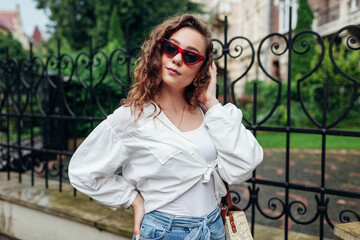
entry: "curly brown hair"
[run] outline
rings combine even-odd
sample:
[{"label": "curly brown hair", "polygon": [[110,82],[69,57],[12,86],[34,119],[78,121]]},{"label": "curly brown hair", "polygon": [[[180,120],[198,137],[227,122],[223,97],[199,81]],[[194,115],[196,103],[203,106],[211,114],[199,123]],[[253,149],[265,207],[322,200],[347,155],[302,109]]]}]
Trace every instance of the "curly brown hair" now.
[{"label": "curly brown hair", "polygon": [[128,94],[127,99],[122,100],[122,105],[126,106],[130,106],[132,115],[136,109],[138,115],[136,119],[141,115],[145,104],[153,104],[155,108],[154,114],[156,111],[155,98],[159,93],[161,82],[161,62],[162,50],[158,40],[163,38],[168,39],[176,32],[183,27],[190,27],[196,30],[204,37],[206,45],[206,55],[201,67],[197,75],[196,84],[191,84],[186,87],[184,94],[187,103],[193,108],[200,105],[199,96],[207,89],[209,82],[209,77],[208,69],[213,60],[213,45],[210,31],[206,24],[191,14],[184,14],[177,17],[169,19],[156,27],[152,32],[148,40],[143,43],[141,56],[137,59],[134,74],[135,82]]}]

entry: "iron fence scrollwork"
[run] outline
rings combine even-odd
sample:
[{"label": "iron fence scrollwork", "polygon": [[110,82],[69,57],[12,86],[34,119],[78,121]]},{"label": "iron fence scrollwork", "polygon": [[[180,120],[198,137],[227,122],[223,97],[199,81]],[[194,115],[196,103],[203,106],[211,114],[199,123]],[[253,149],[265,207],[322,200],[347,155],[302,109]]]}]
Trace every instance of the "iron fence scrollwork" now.
[{"label": "iron fence scrollwork", "polygon": [[[341,33],[350,29],[360,30],[360,26],[346,26],[334,34],[330,42],[328,51],[333,67],[353,85],[353,90],[347,107],[339,117],[328,124],[327,113],[329,96],[327,91],[329,83],[324,82],[323,93],[323,114],[321,123],[313,118],[306,106],[302,92],[302,84],[320,67],[326,51],[324,41],[319,34],[310,30],[302,31],[292,37],[290,28],[288,34],[272,33],[268,35],[259,42],[257,52],[251,41],[247,37],[237,36],[228,41],[227,18],[224,20],[224,41],[213,39],[215,48],[214,55],[215,61],[223,61],[223,93],[223,104],[228,102],[228,93],[230,89],[232,102],[237,105],[235,85],[245,77],[254,66],[255,60],[265,76],[277,85],[274,104],[259,120],[257,106],[258,89],[257,82],[254,82],[252,118],[244,117],[245,125],[256,135],[258,131],[273,132],[281,132],[286,134],[285,165],[285,179],[281,181],[258,178],[256,170],[247,182],[248,201],[244,203],[245,199],[235,190],[231,190],[234,204],[242,204],[245,211],[250,211],[252,235],[254,232],[257,213],[269,220],[284,219],[284,237],[288,240],[289,228],[289,221],[303,225],[310,225],[318,221],[320,239],[324,239],[324,221],[333,229],[334,222],[348,222],[354,220],[360,221],[360,213],[350,209],[342,210],[337,220],[332,220],[329,214],[329,196],[339,196],[360,200],[360,192],[335,189],[326,186],[325,172],[326,156],[326,137],[330,135],[360,137],[360,131],[337,130],[331,129],[344,119],[353,107],[359,95],[358,90],[359,81],[348,75],[337,65],[333,51],[335,42]],[[131,82],[131,70],[139,53],[140,47],[118,48],[109,53],[99,49],[93,49],[91,36],[89,42],[89,50],[78,53],[76,56],[61,52],[61,44],[59,40],[56,54],[49,56],[46,60],[34,55],[32,44],[30,47],[29,56],[18,61],[10,57],[6,49],[5,59],[0,59],[0,106],[1,136],[6,141],[1,141],[0,171],[6,172],[9,180],[13,171],[17,172],[20,183],[23,172],[30,170],[33,185],[35,175],[43,175],[47,188],[49,178],[59,179],[59,191],[62,191],[63,180],[67,180],[67,167],[69,159],[80,140],[76,131],[72,131],[77,124],[88,124],[85,133],[92,129],[103,119],[116,108],[121,98],[125,97]],[[322,139],[321,154],[321,174],[319,187],[291,182],[290,177],[290,136],[293,132],[320,135]],[[278,39],[270,44],[270,52],[276,56],[282,56],[287,53],[288,68],[287,91],[287,126],[265,126],[280,104],[283,82],[270,74],[267,70],[261,58],[266,42],[274,38]],[[294,48],[294,43],[304,34],[310,34],[316,37],[321,53],[313,69],[300,78],[293,82],[291,72],[292,54],[303,55],[312,47],[309,41],[301,42],[301,49]],[[291,126],[290,87],[295,81],[298,96],[302,109],[315,128],[306,128]],[[247,57],[248,64],[245,70],[236,79],[228,79],[228,58],[237,59],[243,58],[245,50],[249,53]],[[313,194],[316,211],[309,211],[307,205],[302,200],[290,200],[290,191],[299,191]],[[284,191],[284,197],[268,195],[265,200],[259,197],[265,187],[274,187]],[[346,41],[347,47],[354,51],[359,50],[359,39],[351,35]],[[271,212],[265,211],[263,204],[267,200],[267,207]],[[239,42],[244,43],[248,47],[244,47]],[[64,141],[71,138],[72,142]],[[27,139],[21,139],[24,134]],[[304,220],[305,215],[311,215]]]}]

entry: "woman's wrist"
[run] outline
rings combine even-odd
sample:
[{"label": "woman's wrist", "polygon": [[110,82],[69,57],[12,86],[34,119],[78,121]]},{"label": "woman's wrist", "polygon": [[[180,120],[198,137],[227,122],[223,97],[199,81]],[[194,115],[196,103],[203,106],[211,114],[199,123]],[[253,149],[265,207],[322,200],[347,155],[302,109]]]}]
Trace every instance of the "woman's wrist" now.
[{"label": "woman's wrist", "polygon": [[218,104],[219,103],[218,99],[214,98],[214,99],[209,100],[204,103],[204,105],[206,109],[207,110],[208,110],[212,107]]},{"label": "woman's wrist", "polygon": [[130,206],[133,208],[135,208],[139,206],[144,203],[144,201],[140,193],[139,192],[133,201]]}]

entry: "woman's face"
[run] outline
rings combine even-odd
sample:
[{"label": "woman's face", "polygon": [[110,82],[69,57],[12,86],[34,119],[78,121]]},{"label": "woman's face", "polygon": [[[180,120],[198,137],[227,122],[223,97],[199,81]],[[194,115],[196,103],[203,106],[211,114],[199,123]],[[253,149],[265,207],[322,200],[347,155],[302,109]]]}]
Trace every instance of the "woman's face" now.
[{"label": "woman's face", "polygon": [[[184,63],[182,56],[183,55],[179,52],[173,56],[169,56],[163,53],[161,58],[162,64],[161,70],[162,84],[164,86],[176,89],[183,89],[190,84],[191,84],[196,75],[199,71],[204,61],[201,61],[195,64],[191,65]],[[183,27],[173,34],[168,40],[183,49],[191,51],[196,53],[204,57],[206,52],[206,43],[204,37],[196,30],[192,28],[188,27]]]}]

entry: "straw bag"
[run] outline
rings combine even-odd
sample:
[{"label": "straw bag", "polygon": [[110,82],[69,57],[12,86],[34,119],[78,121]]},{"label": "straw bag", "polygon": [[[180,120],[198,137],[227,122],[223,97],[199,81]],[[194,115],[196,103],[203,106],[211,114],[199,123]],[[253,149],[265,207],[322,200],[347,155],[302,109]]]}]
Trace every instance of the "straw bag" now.
[{"label": "straw bag", "polygon": [[229,190],[228,183],[224,182],[227,189],[227,206],[221,203],[220,205],[221,209],[221,216],[223,220],[225,228],[225,234],[226,240],[253,240],[244,211],[237,207],[232,204],[232,202]]}]

